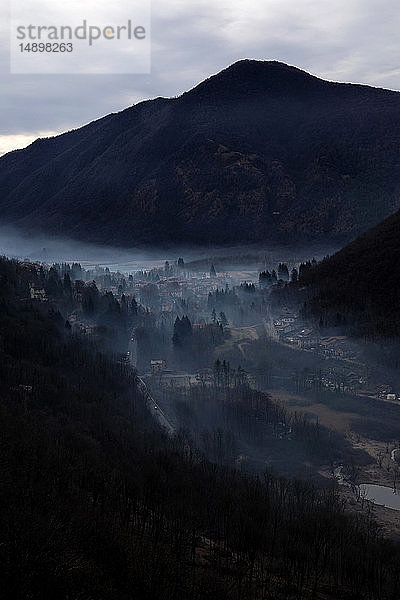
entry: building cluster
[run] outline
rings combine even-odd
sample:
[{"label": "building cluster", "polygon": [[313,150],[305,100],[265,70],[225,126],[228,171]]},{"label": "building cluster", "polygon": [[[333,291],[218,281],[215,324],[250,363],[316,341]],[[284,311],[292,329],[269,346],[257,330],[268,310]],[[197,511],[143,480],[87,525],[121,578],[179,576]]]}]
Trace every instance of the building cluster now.
[{"label": "building cluster", "polygon": [[150,368],[151,374],[161,374],[166,368],[166,363],[164,360],[160,360],[156,359],[158,360],[151,360],[150,363]]},{"label": "building cluster", "polygon": [[297,314],[289,313],[284,313],[273,321],[273,333],[275,338],[281,342],[296,347],[321,354],[327,357],[350,358],[354,358],[354,348],[347,336],[322,336],[313,329],[304,325]]},{"label": "building cluster", "polygon": [[82,335],[87,335],[91,336],[95,334],[97,326],[96,325],[85,320],[81,314],[73,313],[68,316],[68,321],[71,327],[72,333],[78,333]]},{"label": "building cluster", "polygon": [[37,287],[34,283],[30,283],[29,286],[30,298],[33,300],[38,300],[44,303],[47,299],[45,290],[42,288]]},{"label": "building cluster", "polygon": [[226,275],[221,275],[212,279],[209,275],[203,275],[195,275],[189,278],[185,276],[160,277],[157,282],[150,282],[146,279],[140,280],[135,280],[131,293],[140,303],[143,306],[159,310],[162,312],[176,312],[180,314],[183,301],[193,310],[197,310],[202,306],[206,306],[209,292],[214,291],[219,287],[223,287],[231,283],[231,278]]},{"label": "building cluster", "polygon": [[395,393],[392,386],[388,384],[381,384],[378,388],[378,397],[383,400],[386,400],[390,402],[400,402],[400,397],[399,395]]}]

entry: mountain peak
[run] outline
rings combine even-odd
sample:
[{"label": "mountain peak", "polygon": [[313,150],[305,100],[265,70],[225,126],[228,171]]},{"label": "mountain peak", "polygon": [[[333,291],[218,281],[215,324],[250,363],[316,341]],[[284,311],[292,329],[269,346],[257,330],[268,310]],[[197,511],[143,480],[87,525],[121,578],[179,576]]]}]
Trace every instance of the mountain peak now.
[{"label": "mountain peak", "polygon": [[278,61],[268,61],[244,59],[236,62],[225,69],[207,79],[184,95],[186,97],[221,96],[235,96],[266,93],[275,94],[302,94],[317,89],[325,88],[331,84],[312,75],[300,69]]}]

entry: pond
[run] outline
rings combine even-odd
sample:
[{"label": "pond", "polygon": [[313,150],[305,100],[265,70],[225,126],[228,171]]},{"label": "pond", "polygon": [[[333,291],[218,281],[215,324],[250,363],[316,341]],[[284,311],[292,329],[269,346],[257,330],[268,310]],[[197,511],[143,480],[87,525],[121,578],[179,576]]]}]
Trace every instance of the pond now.
[{"label": "pond", "polygon": [[394,491],[393,488],[378,485],[374,484],[359,484],[359,493],[367,499],[371,501],[375,504],[387,507],[396,510],[400,510],[400,490]]}]

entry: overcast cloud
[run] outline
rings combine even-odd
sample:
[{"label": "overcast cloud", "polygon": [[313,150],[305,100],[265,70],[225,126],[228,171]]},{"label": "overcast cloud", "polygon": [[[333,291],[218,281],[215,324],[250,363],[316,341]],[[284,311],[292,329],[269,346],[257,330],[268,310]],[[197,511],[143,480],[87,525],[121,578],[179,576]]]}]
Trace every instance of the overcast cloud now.
[{"label": "overcast cloud", "polygon": [[[275,0],[221,0],[212,2],[203,0],[153,0],[152,19],[152,75],[10,75],[7,0],[1,0],[0,16],[2,25],[0,63],[1,85],[0,106],[1,112],[0,153],[25,145],[37,136],[50,135],[77,127],[111,112],[118,111],[141,100],[161,96],[175,96],[192,87],[205,78],[242,58],[283,61],[330,80],[349,81],[400,90],[400,6],[398,0]],[[97,0],[86,0],[82,5],[94,4]]]}]

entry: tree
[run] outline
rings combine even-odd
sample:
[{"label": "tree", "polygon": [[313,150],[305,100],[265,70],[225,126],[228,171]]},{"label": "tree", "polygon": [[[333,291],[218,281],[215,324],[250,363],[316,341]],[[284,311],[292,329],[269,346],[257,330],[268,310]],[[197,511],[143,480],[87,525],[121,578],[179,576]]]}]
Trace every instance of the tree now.
[{"label": "tree", "polygon": [[61,283],[60,278],[56,269],[53,265],[49,271],[46,286],[46,291],[48,295],[54,298],[58,298],[62,293],[63,288]]},{"label": "tree", "polygon": [[268,271],[264,271],[259,274],[259,284],[261,288],[263,288],[269,286],[273,284],[273,278],[271,273],[267,270]]},{"label": "tree", "polygon": [[296,268],[293,268],[291,272],[291,282],[295,284],[299,283],[298,282],[298,272]]},{"label": "tree", "polygon": [[219,315],[219,320],[222,327],[226,327],[228,325],[228,321],[226,316],[224,312],[222,310]]},{"label": "tree", "polygon": [[309,261],[305,262],[305,263],[303,262],[301,263],[299,269],[299,278],[301,279],[307,271],[309,271],[312,267],[313,266],[311,262]]},{"label": "tree", "polygon": [[99,305],[100,295],[97,287],[94,281],[93,281],[86,285],[83,290],[83,294],[82,305],[84,313],[89,316],[93,316],[97,312]]},{"label": "tree", "polygon": [[238,386],[243,387],[247,387],[248,385],[248,379],[246,371],[239,365],[236,376]]},{"label": "tree", "polygon": [[63,285],[64,293],[68,299],[72,299],[72,285],[70,276],[68,272],[64,274],[63,281]]},{"label": "tree", "polygon": [[138,304],[134,296],[132,299],[130,305],[130,311],[133,316],[137,316],[138,312]]},{"label": "tree", "polygon": [[278,279],[285,281],[289,281],[290,278],[287,264],[283,263],[280,263],[278,269]]},{"label": "tree", "polygon": [[173,334],[172,341],[175,347],[183,348],[191,337],[193,333],[192,326],[191,322],[187,316],[183,316],[181,320],[177,315],[174,325],[174,330]]},{"label": "tree", "polygon": [[213,376],[214,384],[217,388],[221,385],[222,366],[221,362],[218,358],[214,363],[213,368]]}]

